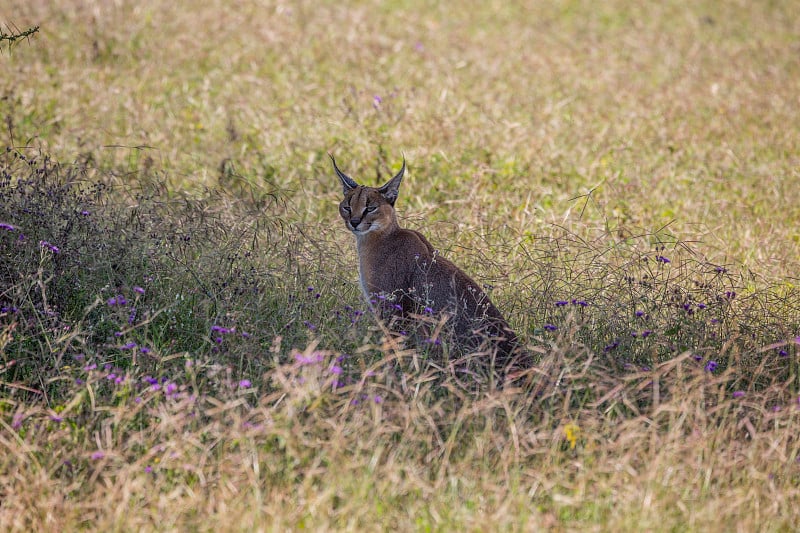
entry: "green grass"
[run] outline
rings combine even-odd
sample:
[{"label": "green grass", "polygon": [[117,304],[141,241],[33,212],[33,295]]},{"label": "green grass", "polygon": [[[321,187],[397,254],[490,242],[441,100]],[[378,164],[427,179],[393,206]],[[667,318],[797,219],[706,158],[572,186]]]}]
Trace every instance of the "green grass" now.
[{"label": "green grass", "polygon": [[[372,3],[164,3],[145,1],[129,5],[101,2],[59,7],[33,1],[3,11],[2,27],[40,30],[1,48],[0,131],[0,222],[12,227],[0,230],[0,528],[5,530],[75,529],[120,530],[658,530],[790,530],[799,522],[800,344],[800,188],[800,68],[794,3],[719,4],[715,2],[502,4]],[[405,156],[410,168],[397,205],[402,223],[425,233],[442,252],[484,284],[536,357],[537,365],[518,386],[498,390],[490,379],[442,362],[422,347],[392,345],[360,299],[353,241],[335,212],[341,192],[326,155],[330,150],[348,173],[367,184],[383,183]]]}]

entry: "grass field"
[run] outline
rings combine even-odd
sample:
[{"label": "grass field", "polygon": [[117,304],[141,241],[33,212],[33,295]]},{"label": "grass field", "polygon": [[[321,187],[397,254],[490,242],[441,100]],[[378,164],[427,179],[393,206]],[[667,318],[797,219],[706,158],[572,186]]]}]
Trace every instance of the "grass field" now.
[{"label": "grass field", "polygon": [[[40,30],[17,42],[0,40],[0,465],[0,530],[182,530],[641,531],[790,531],[800,523],[800,23],[796,2],[422,2],[168,2],[0,1],[3,34],[38,26]],[[506,388],[418,345],[390,343],[360,297],[354,241],[336,213],[341,191],[326,153],[359,182],[381,184],[407,159],[409,168],[397,206],[402,224],[421,231],[447,256],[487,287],[538,362],[525,379]]]}]

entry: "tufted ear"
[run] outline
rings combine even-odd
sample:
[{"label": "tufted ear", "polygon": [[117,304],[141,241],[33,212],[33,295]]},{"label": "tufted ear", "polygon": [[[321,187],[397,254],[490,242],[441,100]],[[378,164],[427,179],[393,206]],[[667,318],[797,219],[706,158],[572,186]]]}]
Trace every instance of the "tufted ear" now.
[{"label": "tufted ear", "polygon": [[406,167],[405,158],[403,158],[403,163],[399,172],[387,183],[378,189],[379,193],[386,199],[389,204],[393,206],[399,194],[399,189]]},{"label": "tufted ear", "polygon": [[333,154],[328,154],[332,161],[335,171],[341,182],[343,187],[343,193],[347,193],[348,191],[358,187],[358,184],[351,178],[342,172],[337,166]]}]

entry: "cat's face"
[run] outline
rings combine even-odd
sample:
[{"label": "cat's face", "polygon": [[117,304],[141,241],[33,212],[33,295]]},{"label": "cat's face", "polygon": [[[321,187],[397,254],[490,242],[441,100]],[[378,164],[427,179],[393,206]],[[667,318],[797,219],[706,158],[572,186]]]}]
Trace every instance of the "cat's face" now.
[{"label": "cat's face", "polygon": [[394,204],[398,196],[399,188],[405,169],[405,160],[400,171],[388,182],[380,188],[361,186],[337,168],[335,161],[331,155],[337,175],[342,182],[344,197],[339,206],[339,211],[348,229],[358,236],[374,231],[382,230],[390,226],[395,219]]}]

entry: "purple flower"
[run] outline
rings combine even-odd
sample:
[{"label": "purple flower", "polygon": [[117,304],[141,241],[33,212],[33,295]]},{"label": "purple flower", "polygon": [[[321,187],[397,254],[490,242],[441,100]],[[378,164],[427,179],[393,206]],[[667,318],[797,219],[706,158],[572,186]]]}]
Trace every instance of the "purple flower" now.
[{"label": "purple flower", "polygon": [[171,395],[178,391],[178,385],[173,382],[169,382],[166,386],[165,390],[166,394]]},{"label": "purple flower", "polygon": [[90,214],[91,213],[87,210],[83,210],[79,213],[83,216],[89,216]]},{"label": "purple flower", "polygon": [[303,321],[304,326],[306,326],[309,330],[313,331],[316,330],[316,325],[315,325],[309,321],[305,320],[307,321]]},{"label": "purple flower", "polygon": [[93,452],[90,456],[92,460],[98,460],[104,458],[105,456],[104,452],[98,450],[98,451]]},{"label": "purple flower", "polygon": [[96,363],[92,363],[92,364],[87,365],[84,367],[84,371],[91,371],[97,369],[97,365]]},{"label": "purple flower", "polygon": [[433,313],[433,309],[431,307],[427,306],[423,309],[424,313],[430,314]]},{"label": "purple flower", "polygon": [[642,317],[644,314],[644,312],[639,310],[635,311],[635,316],[638,317]]},{"label": "purple flower", "polygon": [[558,307],[560,307],[568,305],[569,302],[568,301],[564,301],[558,300],[560,301],[556,301],[555,304]]},{"label": "purple flower", "polygon": [[779,356],[783,357],[787,357],[788,355],[788,351],[784,349],[782,349],[778,351],[779,355]]},{"label": "purple flower", "polygon": [[238,384],[239,388],[250,388],[252,385],[251,381],[247,379],[242,379]]},{"label": "purple flower", "polygon": [[713,373],[718,367],[718,363],[712,360],[709,360],[706,364],[705,366],[705,370]]},{"label": "purple flower", "polygon": [[669,259],[663,256],[660,255],[655,257],[656,261],[666,264],[671,262]]},{"label": "purple flower", "polygon": [[620,342],[618,339],[610,344],[605,346],[604,349],[605,352],[613,351],[614,350],[619,346]]},{"label": "purple flower", "polygon": [[373,98],[373,106],[377,108],[382,102],[383,100],[381,96],[377,95],[376,94]]},{"label": "purple flower", "polygon": [[550,331],[555,331],[558,329],[557,326],[556,326],[552,324],[546,324],[543,326],[545,330]]},{"label": "purple flower", "polygon": [[152,350],[147,347],[142,346],[140,349],[140,352],[143,354],[147,354],[151,352],[151,351]]},{"label": "purple flower", "polygon": [[211,331],[223,334],[227,334],[231,333],[235,331],[235,327],[229,328],[224,327],[216,325],[211,326]]},{"label": "purple flower", "polygon": [[107,301],[107,305],[112,306],[117,306],[115,305],[123,306],[127,304],[127,302],[126,298],[122,295],[118,295],[116,296],[111,298]]},{"label": "purple flower", "polygon": [[374,395],[374,402],[377,404],[379,404],[383,402],[383,400],[381,396],[380,395],[376,395],[375,397]]},{"label": "purple flower", "polygon": [[324,357],[320,354],[316,353],[308,357],[300,353],[295,355],[295,360],[301,365],[305,365],[318,363],[322,361]]},{"label": "purple flower", "polygon": [[63,421],[63,417],[56,415],[50,415],[50,419],[55,422],[59,423]]},{"label": "purple flower", "polygon": [[146,466],[144,470],[146,474],[147,472],[148,474],[153,472],[153,470],[152,466],[148,465],[149,466]]},{"label": "purple flower", "polygon": [[136,348],[137,346],[137,344],[133,342],[130,342],[123,345],[118,348],[122,350],[127,350]]},{"label": "purple flower", "polygon": [[740,398],[744,396],[745,396],[745,392],[740,390],[738,391],[733,392],[732,397],[735,398]]},{"label": "purple flower", "polygon": [[60,249],[56,246],[52,244],[47,241],[41,240],[43,241],[39,241],[39,243],[40,247],[48,249],[53,253],[56,254],[60,253]]},{"label": "purple flower", "polygon": [[586,301],[582,300],[573,299],[572,302],[573,305],[578,305],[576,306],[584,307],[588,306],[588,303]]},{"label": "purple flower", "polygon": [[0,229],[3,229],[7,231],[14,231],[15,227],[11,225],[6,223],[0,223]]},{"label": "purple flower", "polygon": [[139,286],[134,286],[133,289],[133,291],[137,293],[142,295],[145,294],[145,289]]},{"label": "purple flower", "polygon": [[337,365],[334,365],[330,367],[330,371],[331,373],[336,375],[340,375],[342,372],[343,371],[341,367]]}]

